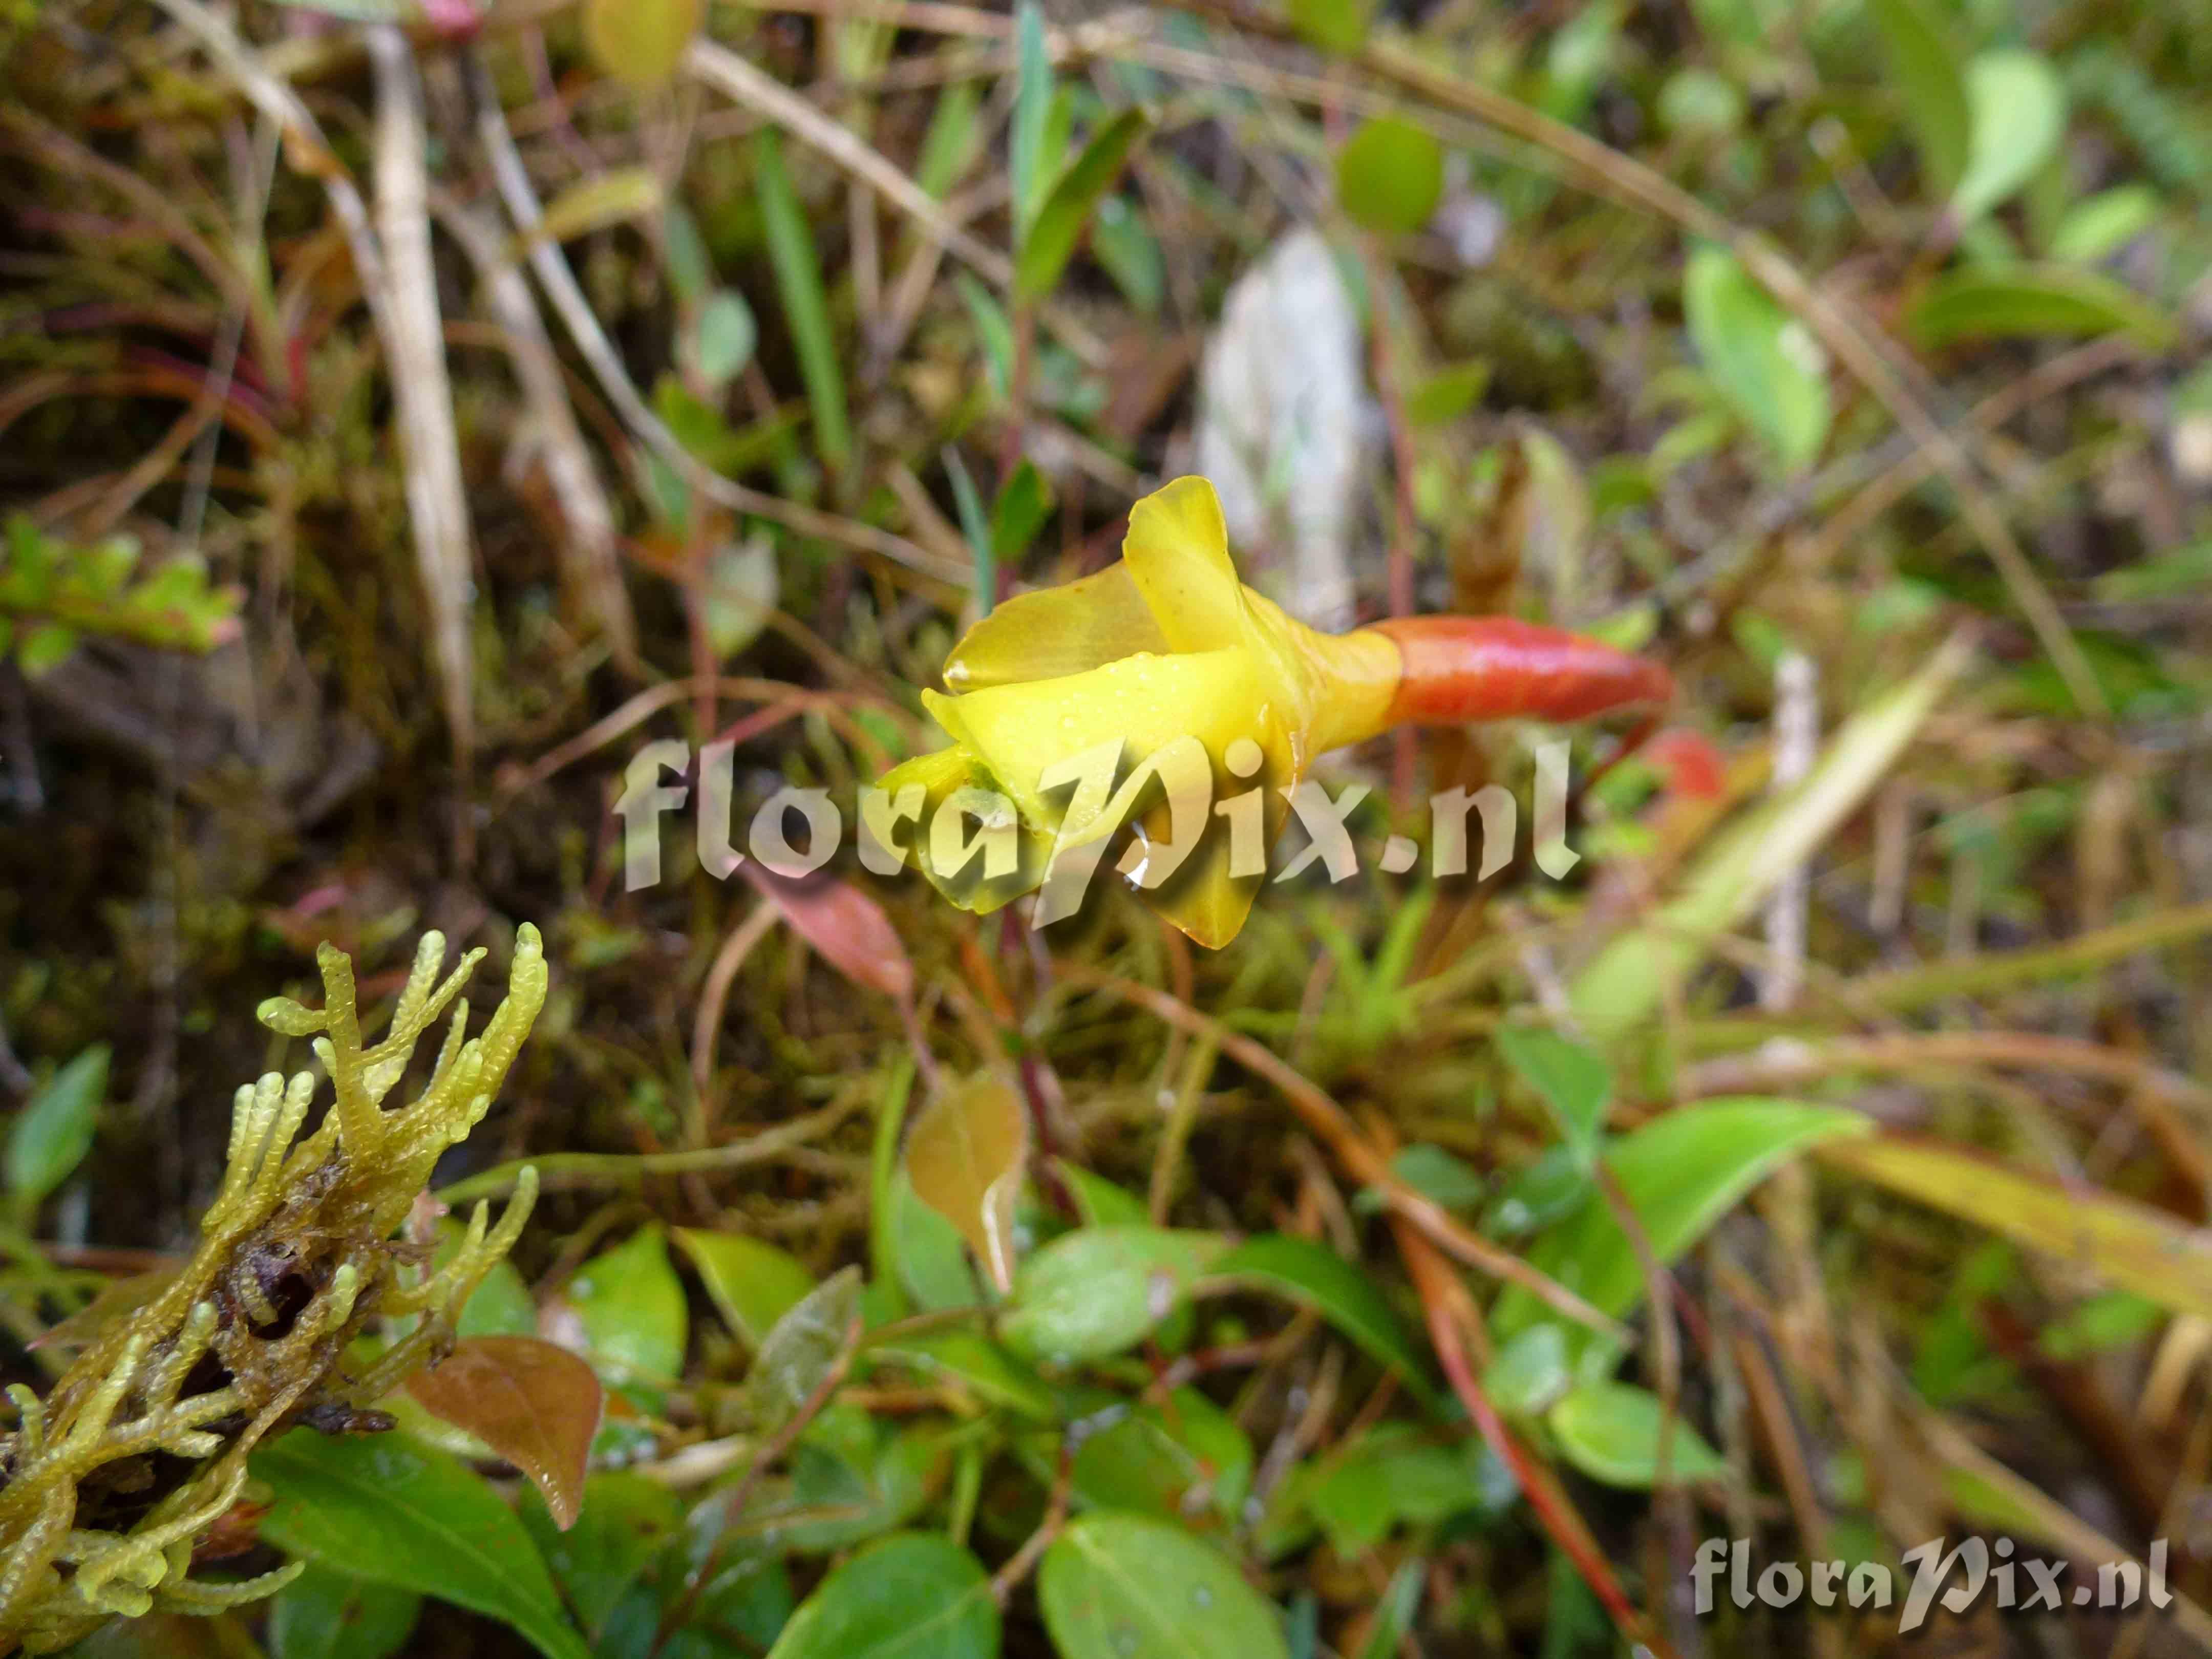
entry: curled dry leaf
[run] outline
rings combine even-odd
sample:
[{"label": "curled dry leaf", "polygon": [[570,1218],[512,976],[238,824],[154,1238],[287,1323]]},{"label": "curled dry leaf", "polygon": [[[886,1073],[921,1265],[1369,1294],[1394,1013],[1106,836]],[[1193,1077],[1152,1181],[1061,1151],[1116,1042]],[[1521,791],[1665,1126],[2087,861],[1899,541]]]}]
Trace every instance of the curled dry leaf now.
[{"label": "curled dry leaf", "polygon": [[906,1149],[906,1167],[916,1195],[954,1224],[974,1250],[1002,1294],[1012,1289],[1014,1257],[1012,1237],[1015,1200],[1028,1152],[1028,1119],[1024,1103],[1015,1090],[994,1074],[981,1073],[947,1090],[924,1109],[911,1130]]},{"label": "curled dry leaf", "polygon": [[441,1364],[408,1377],[406,1389],[429,1413],[476,1436],[530,1477],[540,1489],[549,1510],[563,1531],[574,1523],[580,1504],[589,1448],[599,1425],[604,1402],[602,1385],[589,1364],[568,1350],[534,1338],[493,1334],[464,1339]]}]

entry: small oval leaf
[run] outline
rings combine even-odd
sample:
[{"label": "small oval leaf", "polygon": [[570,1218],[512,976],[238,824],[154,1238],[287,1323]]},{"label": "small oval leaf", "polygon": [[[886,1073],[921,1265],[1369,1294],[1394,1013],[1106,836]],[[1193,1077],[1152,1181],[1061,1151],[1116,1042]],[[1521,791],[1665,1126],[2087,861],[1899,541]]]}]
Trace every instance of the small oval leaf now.
[{"label": "small oval leaf", "polygon": [[768,871],[756,858],[738,867],[780,909],[793,930],[853,981],[903,1001],[912,994],[913,968],[902,944],[881,906],[850,882],[819,876],[799,878]]},{"label": "small oval leaf", "polygon": [[1000,1334],[1016,1352],[1040,1363],[1073,1364],[1107,1357],[1129,1347],[1182,1305],[1197,1280],[1226,1252],[1227,1242],[1218,1234],[1134,1226],[1085,1228],[1062,1236],[1022,1262]]},{"label": "small oval leaf", "polygon": [[905,1152],[906,1169],[916,1195],[957,1226],[1002,1293],[1011,1291],[1014,1269],[1013,1225],[1015,1200],[1027,1160],[1030,1122],[1025,1103],[1015,1089],[994,1073],[985,1073],[953,1085],[924,1108],[909,1133]]},{"label": "small oval leaf", "polygon": [[813,1274],[787,1250],[745,1235],[677,1228],[674,1237],[694,1263],[709,1295],[734,1333],[751,1349],[757,1350],[775,1324],[815,1289]]},{"label": "small oval leaf", "polygon": [[755,1412],[764,1431],[778,1429],[800,1410],[832,1370],[860,1309],[861,1275],[858,1267],[848,1267],[823,1283],[780,1319],[763,1340],[747,1382]]},{"label": "small oval leaf", "polygon": [[1384,234],[1412,233],[1427,223],[1441,200],[1445,179],[1442,147],[1426,131],[1402,119],[1387,117],[1366,122],[1346,143],[1335,159],[1338,203],[1351,217],[1367,228]]},{"label": "small oval leaf", "polygon": [[598,1376],[583,1358],[554,1345],[532,1337],[491,1335],[462,1339],[439,1364],[407,1378],[407,1391],[432,1415],[477,1436],[537,1483],[549,1510],[563,1531],[574,1522],[582,1495],[589,1449],[599,1425],[605,1395]]},{"label": "small oval leaf", "polygon": [[[1613,1381],[1584,1383],[1559,1400],[1545,1419],[1567,1461],[1590,1478],[1616,1487],[1649,1491],[1656,1481],[1663,1410],[1659,1397],[1642,1389]],[[1724,1479],[1729,1472],[1728,1464],[1700,1435],[1678,1418],[1668,1437],[1667,1476],[1670,1485]]]},{"label": "small oval leaf", "polygon": [[988,1577],[971,1553],[937,1534],[908,1533],[882,1539],[832,1571],[790,1619],[770,1652],[769,1659],[995,1659],[1000,1646],[1000,1620]]},{"label": "small oval leaf", "polygon": [[1930,283],[1910,313],[1909,327],[1920,345],[1934,348],[1969,338],[2077,337],[2123,331],[2153,351],[2172,347],[2179,332],[2174,319],[2122,283],[2097,271],[2057,265],[1961,269]]},{"label": "small oval leaf", "polygon": [[1960,224],[1972,223],[2017,192],[2048,161],[2064,134],[2066,92],[2058,73],[2045,58],[2031,51],[2011,49],[1984,52],[1967,65],[1965,80],[1970,124],[1966,168],[1950,198],[1949,212]]},{"label": "small oval leaf", "polygon": [[580,1321],[593,1358],[611,1382],[665,1382],[681,1374],[688,1334],[688,1314],[682,1286],[668,1259],[662,1227],[654,1223],[642,1228],[628,1241],[589,1260],[569,1283],[566,1297]]},{"label": "small oval leaf", "polygon": [[1127,1512],[1097,1510],[1075,1519],[1046,1552],[1038,1576],[1038,1598],[1047,1629],[1063,1659],[1287,1659],[1289,1648],[1277,1610],[1248,1584],[1234,1564],[1215,1548],[1174,1524]]}]

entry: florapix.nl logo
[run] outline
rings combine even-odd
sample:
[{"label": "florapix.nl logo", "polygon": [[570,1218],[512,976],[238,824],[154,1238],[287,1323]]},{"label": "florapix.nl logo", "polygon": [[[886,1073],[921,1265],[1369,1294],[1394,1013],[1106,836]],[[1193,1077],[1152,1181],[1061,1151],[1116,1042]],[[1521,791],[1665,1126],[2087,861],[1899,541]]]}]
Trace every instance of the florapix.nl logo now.
[{"label": "florapix.nl logo", "polygon": [[[1373,792],[1364,781],[1344,782],[1334,793],[1312,777],[1273,788],[1263,781],[1260,744],[1244,738],[1226,745],[1218,770],[1197,738],[1177,738],[1125,769],[1123,742],[1106,742],[1042,769],[1038,793],[1064,798],[1030,921],[1043,927],[1078,911],[1107,852],[1125,825],[1133,830],[1115,869],[1133,887],[1155,891],[1170,881],[1211,837],[1226,837],[1226,872],[1237,878],[1268,878],[1270,793],[1300,830],[1271,874],[1273,883],[1291,882],[1318,866],[1330,884],[1349,880],[1364,863],[1352,820]],[[969,784],[932,803],[921,785],[857,789],[847,811],[827,788],[784,786],[764,797],[751,813],[739,846],[735,813],[735,744],[723,741],[698,749],[673,738],[647,744],[629,762],[614,811],[623,822],[623,880],[629,891],[655,886],[663,879],[665,820],[690,811],[698,865],[720,880],[750,857],[777,875],[800,878],[824,868],[853,834],[861,866],[878,876],[896,877],[925,859],[940,882],[974,872],[988,881],[1012,876],[1024,856],[1026,830],[1018,803],[1005,792]],[[1511,862],[1524,821],[1520,799],[1502,783],[1437,792],[1427,803],[1427,870],[1431,876],[1490,878]],[[1545,877],[1560,879],[1581,860],[1567,842],[1570,744],[1550,740],[1533,744],[1530,860]],[[1367,843],[1376,865],[1389,874],[1407,873],[1421,862],[1422,843],[1393,832]]]}]

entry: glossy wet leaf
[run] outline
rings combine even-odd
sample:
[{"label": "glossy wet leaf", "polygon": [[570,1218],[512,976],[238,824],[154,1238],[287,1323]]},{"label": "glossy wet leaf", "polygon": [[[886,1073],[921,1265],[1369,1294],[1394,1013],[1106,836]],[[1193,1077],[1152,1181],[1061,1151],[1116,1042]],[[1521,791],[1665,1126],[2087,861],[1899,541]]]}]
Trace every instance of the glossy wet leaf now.
[{"label": "glossy wet leaf", "polygon": [[758,860],[750,858],[738,869],[763,895],[776,903],[793,931],[850,981],[902,1001],[911,994],[914,968],[901,940],[879,903],[852,883],[824,874],[797,879],[767,870]]},{"label": "glossy wet leaf", "polygon": [[2117,280],[2096,271],[2052,265],[1963,268],[1938,278],[1923,291],[1909,313],[1908,326],[1917,343],[1934,348],[1964,339],[2064,337],[2125,332],[2149,349],[2163,349],[2175,339],[2179,326],[2171,316]]},{"label": "glossy wet leaf", "polygon": [[1077,1517],[1046,1552],[1037,1576],[1037,1600],[1048,1632],[1064,1659],[1290,1659],[1278,1610],[1249,1585],[1229,1557],[1175,1524],[1125,1512],[1099,1510]]},{"label": "glossy wet leaf", "polygon": [[1015,1352],[1041,1363],[1071,1364],[1105,1358],[1131,1346],[1184,1303],[1196,1282],[1228,1249],[1220,1234],[1134,1226],[1084,1228],[1058,1238],[1023,1261],[1000,1329],[1001,1336]]},{"label": "glossy wet leaf", "polygon": [[441,1419],[474,1435],[531,1478],[543,1494],[547,1509],[563,1529],[574,1523],[582,1496],[589,1449],[599,1423],[605,1399],[599,1378],[586,1361],[562,1348],[532,1337],[495,1335],[464,1338],[435,1366],[410,1375],[404,1386],[417,1402]]},{"label": "glossy wet leaf", "polygon": [[456,1334],[463,1338],[489,1335],[532,1335],[537,1329],[537,1306],[526,1283],[511,1262],[502,1260],[494,1264],[464,1305],[456,1322]]},{"label": "glossy wet leaf", "polygon": [[1887,64],[1896,87],[1899,109],[1916,136],[1923,179],[1931,196],[1948,195],[1966,170],[1971,122],[1964,70],[1927,0],[1870,0],[1869,12],[1881,34]]},{"label": "glossy wet leaf", "polygon": [[684,1505],[675,1492],[641,1474],[618,1471],[593,1474],[584,1486],[580,1509],[574,1526],[561,1531],[543,1510],[525,1507],[520,1516],[587,1636],[597,1643],[617,1605],[665,1544],[681,1534]]},{"label": "glossy wet leaf", "polygon": [[1021,299],[1036,300],[1049,293],[1057,284],[1101,198],[1119,176],[1132,150],[1150,125],[1141,110],[1125,109],[1114,115],[1053,183],[1024,238],[1016,267],[1016,293]]},{"label": "glossy wet leaf", "polygon": [[421,1596],[413,1591],[362,1578],[337,1568],[313,1561],[270,1601],[266,1642],[270,1659],[386,1659],[405,1644],[419,1616]]},{"label": "glossy wet leaf", "polygon": [[1687,261],[1683,288],[1685,313],[1692,339],[1707,374],[1744,422],[1762,439],[1787,471],[1802,469],[1819,456],[1829,430],[1831,409],[1823,353],[1807,327],[1784,310],[1724,249],[1705,244],[1693,250]]},{"label": "glossy wet leaf", "polygon": [[2073,1188],[2020,1172],[1973,1152],[1902,1136],[1885,1135],[1823,1148],[1822,1162],[1989,1230],[2179,1312],[2212,1318],[2212,1250],[2200,1230],[2184,1225],[2168,1213],[2131,1199],[2090,1188]]},{"label": "glossy wet leaf", "polygon": [[650,93],[664,87],[673,78],[685,49],[699,29],[704,13],[703,0],[585,0],[582,21],[586,46],[600,68],[635,89]]},{"label": "glossy wet leaf", "polygon": [[[1676,1108],[1615,1140],[1601,1157],[1642,1224],[1652,1255],[1659,1265],[1668,1265],[1698,1240],[1742,1195],[1789,1158],[1820,1142],[1869,1133],[1870,1121],[1856,1112],[1764,1097],[1713,1099]],[[1546,1232],[1528,1253],[1528,1261],[1611,1316],[1624,1314],[1644,1297],[1644,1282],[1638,1255],[1602,1197],[1594,1193],[1566,1219]],[[1492,1329],[1504,1340],[1550,1316],[1543,1304],[1519,1286],[1508,1286],[1493,1310]]]},{"label": "glossy wet leaf", "polygon": [[18,1112],[9,1130],[5,1155],[5,1172],[9,1194],[23,1207],[33,1206],[69,1178],[92,1146],[108,1079],[110,1048],[101,1042],[84,1049],[57,1070]]},{"label": "glossy wet leaf", "polygon": [[2029,50],[2008,49],[1983,53],[1969,63],[1965,76],[1969,117],[1969,137],[1966,167],[1950,197],[1949,211],[1961,222],[1972,222],[2009,198],[2045,165],[2063,136],[2066,111],[2065,86],[2049,60]]},{"label": "glossy wet leaf", "polygon": [[830,1373],[843,1347],[859,1310],[863,1279],[858,1267],[848,1267],[810,1292],[779,1320],[763,1339],[747,1380],[748,1393],[763,1431],[774,1431],[802,1409]]},{"label": "glossy wet leaf", "polygon": [[1569,984],[1570,1004],[1581,1032],[1601,1045],[1617,1039],[1654,1016],[1666,994],[1703,959],[1710,939],[1746,919],[1789,872],[1801,866],[1861,802],[1894,763],[1970,658],[1969,648],[1955,641],[1942,647],[1917,672],[1851,717],[1829,740],[1808,775],[1793,790],[1742,814],[1697,857],[1677,884],[1677,895],[1660,906],[1647,923],[1618,932]]},{"label": "glossy wet leaf", "polygon": [[[1614,1487],[1650,1491],[1658,1480],[1663,1403],[1648,1390],[1616,1382],[1596,1382],[1582,1384],[1553,1406],[1545,1419],[1567,1462],[1593,1479]],[[1678,1417],[1668,1439],[1667,1475],[1669,1485],[1725,1479],[1729,1467],[1705,1439]]]},{"label": "glossy wet leaf", "polygon": [[260,1523],[260,1535],[285,1550],[381,1583],[447,1601],[504,1622],[550,1659],[589,1659],[589,1650],[568,1621],[548,1570],[518,1517],[489,1486],[458,1460],[396,1434],[333,1438],[301,1428],[260,1448],[252,1458],[252,1473],[273,1490],[274,1504]]},{"label": "glossy wet leaf", "polygon": [[688,1311],[680,1282],[667,1256],[665,1232],[657,1222],[641,1228],[623,1243],[591,1258],[568,1284],[567,1298],[583,1325],[593,1358],[611,1382],[666,1381],[680,1375],[688,1337]]},{"label": "glossy wet leaf", "polygon": [[1002,1293],[1012,1289],[1014,1269],[1013,1224],[1015,1200],[1027,1159],[1030,1126],[1026,1104],[1015,1089],[994,1073],[982,1073],[949,1087],[916,1115],[905,1147],[905,1168],[916,1195],[957,1226]]},{"label": "glossy wet leaf", "polygon": [[1408,234],[1425,226],[1441,201],[1443,187],[1443,156],[1441,146],[1424,130],[1396,117],[1384,117],[1365,122],[1346,143],[1335,158],[1336,198],[1346,214],[1364,228],[1383,234]]},{"label": "glossy wet leaf", "polygon": [[1586,1167],[1594,1157],[1613,1085],[1611,1070],[1602,1058],[1583,1046],[1541,1027],[1509,1024],[1499,1027],[1495,1038],[1500,1054],[1549,1109],[1574,1158]]},{"label": "glossy wet leaf", "polygon": [[672,1236],[698,1271],[707,1291],[731,1328],[750,1349],[757,1350],[773,1326],[816,1287],[813,1275],[787,1250],[744,1234],[678,1227]]},{"label": "glossy wet leaf", "polygon": [[1319,1241],[1284,1234],[1265,1234],[1249,1238],[1214,1261],[1206,1274],[1210,1280],[1244,1284],[1286,1296],[1317,1310],[1331,1325],[1375,1360],[1395,1372],[1414,1395],[1434,1409],[1442,1406],[1428,1362],[1371,1278]]},{"label": "glossy wet leaf", "polygon": [[971,1553],[938,1534],[910,1533],[886,1538],[869,1547],[832,1571],[795,1613],[770,1651],[770,1659],[994,1659],[1000,1650],[1000,1618],[987,1573]]}]

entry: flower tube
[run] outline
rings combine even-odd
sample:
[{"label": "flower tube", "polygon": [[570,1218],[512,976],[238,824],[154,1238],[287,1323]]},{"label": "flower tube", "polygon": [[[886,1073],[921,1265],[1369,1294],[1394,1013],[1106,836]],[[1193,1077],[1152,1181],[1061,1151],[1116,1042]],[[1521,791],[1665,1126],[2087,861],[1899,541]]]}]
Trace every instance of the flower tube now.
[{"label": "flower tube", "polygon": [[[1404,617],[1334,635],[1309,628],[1238,580],[1213,486],[1193,476],[1176,480],[1133,507],[1121,561],[1093,576],[1006,600],[966,634],[944,665],[946,694],[924,691],[924,703],[953,743],[892,769],[879,787],[921,807],[915,848],[926,874],[956,903],[984,913],[1041,885],[1058,849],[1102,848],[1138,799],[1137,847],[1121,863],[1157,910],[1203,945],[1223,945],[1240,930],[1261,877],[1234,860],[1236,837],[1217,824],[1190,844],[1170,816],[1178,783],[1195,781],[1227,817],[1232,795],[1261,789],[1261,840],[1271,846],[1288,818],[1287,798],[1321,754],[1402,725],[1510,718],[1570,720],[1671,697],[1673,683],[1663,666],[1559,630],[1500,617]],[[1070,763],[1103,753],[1106,789],[1071,787]],[[961,830],[967,821],[1000,835],[995,866]],[[1151,767],[1158,789],[1111,789],[1129,767]]]}]

